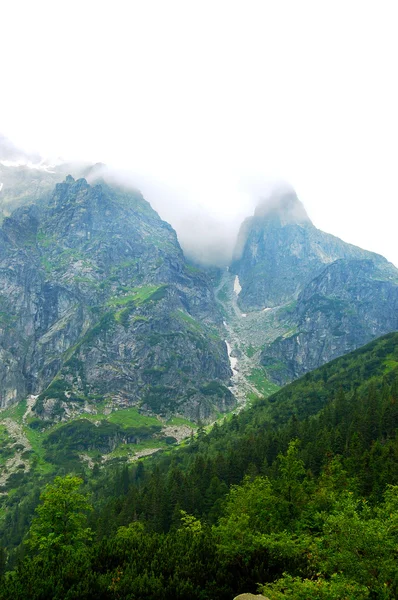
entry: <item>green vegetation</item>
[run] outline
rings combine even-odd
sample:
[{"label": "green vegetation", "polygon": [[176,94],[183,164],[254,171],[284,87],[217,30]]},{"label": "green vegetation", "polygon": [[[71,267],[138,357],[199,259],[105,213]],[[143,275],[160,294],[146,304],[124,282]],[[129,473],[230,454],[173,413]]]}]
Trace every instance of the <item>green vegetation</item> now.
[{"label": "green vegetation", "polygon": [[222,303],[224,302],[224,303],[228,301],[228,285],[226,284],[218,291],[217,295],[217,299]]},{"label": "green vegetation", "polygon": [[[46,254],[41,254],[40,259],[42,267],[49,276],[59,275],[62,272],[68,270],[71,264],[80,261],[83,267],[96,271],[95,263],[87,259],[87,254],[80,249],[76,248],[63,247],[60,250],[59,242],[55,236],[46,236],[43,232],[39,232],[37,236],[37,241],[40,247],[46,251]],[[87,283],[96,287],[97,284],[94,279],[78,276],[73,279],[77,283]]]},{"label": "green vegetation", "polygon": [[203,276],[203,271],[202,269],[190,264],[185,264],[185,270],[191,275],[199,275]]},{"label": "green vegetation", "polygon": [[181,320],[190,326],[193,330],[200,331],[203,329],[203,326],[193,318],[189,315],[181,310],[179,310],[173,314],[174,317]]},{"label": "green vegetation", "polygon": [[259,349],[257,349],[250,344],[246,349],[245,351],[246,355],[250,358],[252,358],[257,351]]},{"label": "green vegetation", "polygon": [[182,417],[178,417],[174,416],[167,421],[167,425],[173,425],[177,426],[186,425],[192,429],[196,429],[197,428],[197,424]]},{"label": "green vegetation", "polygon": [[[192,600],[229,599],[242,592],[258,593],[259,589],[271,600],[292,599],[346,600],[363,599],[394,600],[398,595],[398,435],[398,368],[392,365],[398,358],[398,334],[391,334],[308,375],[208,431],[201,427],[183,447],[122,468],[110,464],[83,477],[81,497],[89,498],[93,508],[83,526],[92,529],[81,545],[62,541],[62,561],[46,554],[45,546],[23,549],[18,544],[30,526],[31,515],[39,499],[30,495],[13,510],[10,506],[1,529],[3,543],[9,550],[8,571],[0,587],[0,597],[5,600],[57,598],[132,598]],[[85,424],[63,425],[48,436],[47,451],[62,451],[66,470],[68,453],[90,445],[92,438],[102,436],[104,445],[121,433],[120,425],[112,423],[89,426]],[[142,438],[150,426],[142,426]]]},{"label": "green vegetation", "polygon": [[67,557],[70,551],[85,545],[91,536],[91,531],[86,526],[87,517],[86,513],[92,508],[85,496],[79,492],[79,488],[83,482],[82,479],[70,475],[63,478],[56,477],[52,485],[48,485],[40,497],[41,503],[37,508],[29,533],[28,544],[33,550],[37,550],[51,562],[58,556]]},{"label": "green vegetation", "polygon": [[[92,450],[103,453],[110,453],[121,444],[126,443],[137,444],[144,440],[149,440],[161,430],[161,425],[155,418],[147,424],[130,425],[104,420],[96,424],[86,419],[82,418],[67,423],[49,432],[42,444],[46,450],[46,460],[51,463],[71,467],[79,464],[80,454]],[[130,415],[130,421],[138,423],[137,415]]]},{"label": "green vegetation", "polygon": [[55,235],[47,235],[44,231],[40,230],[37,234],[36,238],[37,240],[38,245],[42,247],[43,248],[48,248],[51,246],[56,244],[57,242]]},{"label": "green vegetation", "polygon": [[25,414],[27,406],[26,400],[24,400],[19,403],[14,405],[7,409],[0,412],[0,419],[10,418],[14,420],[18,423],[22,422],[23,415]]},{"label": "green vegetation", "polygon": [[370,380],[374,379],[379,385],[384,376],[388,379],[397,373],[397,369],[393,367],[393,363],[398,360],[397,334],[393,333],[382,337],[375,341],[349,354],[334,360],[320,368],[307,374],[295,382],[282,388],[279,393],[271,397],[268,404],[275,423],[283,422],[292,416],[305,417],[318,411],[330,402],[340,387],[346,393],[355,388],[359,394],[368,386]]},{"label": "green vegetation", "polygon": [[216,381],[213,381],[200,387],[200,391],[205,395],[215,395],[221,398],[226,396],[230,394],[230,392],[227,387]]},{"label": "green vegetation", "polygon": [[46,453],[43,445],[44,439],[42,434],[36,429],[30,427],[26,427],[24,431],[27,438],[32,448],[34,455],[34,463],[35,469],[38,475],[49,474],[54,472],[54,466],[46,460]]},{"label": "green vegetation", "polygon": [[267,397],[279,390],[279,386],[271,382],[267,379],[265,371],[261,368],[256,368],[258,369],[253,369],[248,377],[249,381],[254,385],[261,395]]},{"label": "green vegetation", "polygon": [[9,313],[11,312],[0,311],[0,328],[4,329],[8,329],[16,321],[16,317],[13,315]]},{"label": "green vegetation", "polygon": [[0,424],[0,466],[4,466],[4,465],[9,457],[13,456],[14,452],[11,446],[14,443],[10,436],[6,427]]},{"label": "green vegetation", "polygon": [[138,427],[147,426],[149,427],[153,425],[159,426],[159,422],[157,418],[152,416],[145,415],[141,413],[135,408],[129,408],[112,412],[107,418],[108,422],[115,423],[121,425],[125,427]]},{"label": "green vegetation", "polygon": [[161,300],[165,296],[167,289],[167,285],[156,286],[148,285],[132,289],[128,295],[113,298],[107,302],[107,306],[121,306],[132,303],[136,306],[139,306],[147,302],[151,301],[155,302]]}]

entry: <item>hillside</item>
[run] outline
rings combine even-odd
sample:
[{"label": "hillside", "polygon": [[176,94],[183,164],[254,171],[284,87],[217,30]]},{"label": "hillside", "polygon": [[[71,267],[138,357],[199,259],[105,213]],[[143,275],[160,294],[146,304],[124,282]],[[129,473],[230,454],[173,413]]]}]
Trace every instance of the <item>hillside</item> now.
[{"label": "hillside", "polygon": [[238,361],[242,361],[243,369],[249,362],[252,368],[262,369],[264,376],[277,385],[283,385],[322,365],[363,345],[379,336],[398,329],[398,270],[381,256],[354,246],[317,229],[310,220],[302,204],[292,190],[282,190],[258,205],[254,215],[243,223],[236,246],[235,258],[228,272],[224,273],[222,287],[218,290],[222,296],[230,338],[228,340]]},{"label": "hillside", "polygon": [[[136,594],[155,599],[161,590],[164,598],[229,598],[241,591],[256,591],[257,581],[262,581],[269,599],[286,597],[343,598],[394,598],[396,594],[395,527],[398,477],[396,428],[398,424],[398,333],[386,336],[303,377],[207,433],[203,430],[185,447],[121,471],[110,468],[84,477],[95,509],[89,520],[97,541],[84,543],[84,555],[77,547],[62,559],[70,566],[58,565],[56,557],[26,558],[21,571],[10,578],[3,588],[3,598],[22,598],[27,585],[35,587],[33,598],[43,598],[56,579],[57,599],[69,590],[83,598],[113,598],[121,594]],[[3,525],[3,538],[9,545],[16,531],[24,531],[29,514],[38,499],[27,496],[17,510],[10,510]],[[356,535],[348,538],[345,531],[355,527]],[[67,576],[73,564],[74,576]]]},{"label": "hillside", "polygon": [[136,458],[157,451],[190,435],[199,421],[208,422],[233,409],[237,402],[228,387],[231,373],[227,350],[223,337],[221,316],[218,311],[208,277],[185,260],[174,230],[158,216],[139,193],[109,186],[105,183],[90,186],[83,178],[77,181],[69,176],[65,182],[57,185],[48,204],[23,206],[5,219],[0,230],[0,391],[2,450],[0,465],[0,484],[7,499],[25,478],[33,477],[36,466],[42,474],[55,473],[60,467],[93,464],[94,458],[101,463],[122,457]]},{"label": "hillside", "polygon": [[58,184],[49,204],[41,210],[34,206],[20,208],[4,221],[0,234],[1,298],[3,320],[1,389],[1,406],[6,407],[31,395],[38,396],[32,411],[47,419],[56,419],[63,415],[95,411],[98,399],[105,400],[109,406],[139,406],[163,414],[180,411],[186,417],[207,419],[213,412],[212,403],[220,411],[233,404],[233,398],[223,384],[228,383],[230,372],[225,344],[220,337],[221,323],[206,276],[187,265],[172,227],[162,221],[140,195],[110,188],[106,184],[90,187],[84,179],[75,181],[69,176],[65,183]]}]

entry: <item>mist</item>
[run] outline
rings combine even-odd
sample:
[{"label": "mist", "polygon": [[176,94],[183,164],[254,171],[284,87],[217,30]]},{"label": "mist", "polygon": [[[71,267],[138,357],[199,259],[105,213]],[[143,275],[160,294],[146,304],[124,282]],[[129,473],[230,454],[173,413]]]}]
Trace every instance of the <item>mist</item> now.
[{"label": "mist", "polygon": [[40,163],[40,155],[36,153],[29,153],[22,149],[17,147],[13,142],[0,132],[0,161],[2,162],[6,161],[15,164],[36,164]]},{"label": "mist", "polygon": [[[253,212],[257,200],[247,186],[235,187],[235,182],[227,179],[220,184],[214,185],[214,178],[203,170],[200,179],[189,181],[171,177],[167,179],[146,174],[137,170],[119,168],[101,163],[94,164],[78,159],[46,158],[37,153],[28,152],[18,147],[3,135],[0,135],[0,185],[5,188],[0,196],[0,202],[6,214],[23,203],[29,181],[43,196],[48,196],[57,181],[63,181],[68,173],[76,178],[85,177],[91,185],[103,180],[109,184],[123,187],[132,191],[139,191],[161,218],[173,226],[176,232],[181,246],[187,258],[193,262],[203,266],[213,266],[224,267],[230,264],[234,250],[239,229],[243,220]],[[35,193],[32,200],[40,200]],[[15,197],[10,193],[12,187]]]},{"label": "mist", "polygon": [[[230,264],[234,251],[239,230],[244,219],[253,213],[257,200],[245,189],[234,190],[229,182],[225,182],[223,189],[211,189],[206,184],[206,174],[203,172],[203,179],[190,185],[183,184],[177,181],[167,181],[130,170],[113,168],[103,164],[87,170],[85,176],[90,184],[102,179],[108,183],[124,187],[133,191],[138,190],[162,219],[172,225],[176,232],[180,244],[187,258],[196,264],[207,267],[213,266],[224,267]],[[220,196],[230,200],[228,208],[223,210],[224,203],[220,204]]]},{"label": "mist", "polygon": [[[321,188],[316,200],[301,202],[293,186],[281,177],[242,167],[238,169],[235,161],[214,164],[212,160],[203,160],[200,165],[192,164],[189,169],[186,162],[180,171],[179,164],[165,163],[170,168],[155,168],[160,164],[158,155],[153,166],[141,164],[134,168],[134,160],[121,155],[120,161],[113,159],[110,164],[98,163],[69,154],[66,158],[62,158],[55,148],[50,159],[38,151],[21,149],[0,133],[0,216],[8,216],[12,210],[25,202],[27,176],[22,165],[28,167],[34,181],[35,201],[49,194],[57,181],[63,181],[69,172],[76,178],[85,177],[91,184],[102,178],[110,183],[139,191],[164,220],[172,225],[176,232],[181,246],[187,258],[198,265],[224,267],[240,257],[251,216],[262,217],[276,210],[282,211],[284,221],[312,222],[307,211],[316,217],[315,225],[325,231],[366,249],[375,251],[398,263],[393,251],[384,251],[378,235],[369,237],[366,228],[360,229],[358,225],[359,215],[363,220],[365,205],[358,212],[354,202],[345,204],[342,220],[336,210],[337,202],[328,203],[328,187]],[[19,187],[19,196],[14,200],[7,190],[16,181]],[[373,235],[380,214],[373,211]],[[391,247],[390,238],[385,236],[386,248]],[[8,168],[3,165],[15,165]]]}]

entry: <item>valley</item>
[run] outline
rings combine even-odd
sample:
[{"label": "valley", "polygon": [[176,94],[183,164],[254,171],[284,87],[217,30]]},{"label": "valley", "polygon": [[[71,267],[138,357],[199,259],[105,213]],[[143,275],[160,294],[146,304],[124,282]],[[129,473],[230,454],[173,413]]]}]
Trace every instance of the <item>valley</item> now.
[{"label": "valley", "polygon": [[[1,422],[4,438],[1,487],[3,495],[14,489],[33,468],[43,473],[55,473],[61,467],[90,469],[111,462],[127,463],[186,442],[200,425],[208,428],[277,391],[280,386],[383,333],[397,328],[398,271],[380,256],[358,249],[314,228],[298,198],[290,192],[274,199],[271,209],[261,207],[242,224],[234,260],[229,267],[216,269],[210,278],[199,266],[187,262],[171,227],[162,221],[138,192],[110,186],[105,182],[75,181],[70,175],[50,193],[55,174],[40,173],[49,195],[22,197],[14,181],[21,181],[30,189],[29,173],[18,167],[15,172],[2,166],[8,204],[14,196],[18,209],[4,220],[1,232],[0,274],[3,335],[0,340],[4,368],[1,374]],[[65,435],[73,440],[68,452]]]},{"label": "valley", "polygon": [[260,363],[261,350],[265,344],[272,341],[281,334],[283,327],[278,326],[275,316],[276,308],[268,311],[255,311],[248,313],[242,313],[238,305],[239,288],[239,276],[232,274],[229,269],[224,269],[220,276],[220,281],[215,289],[215,296],[221,310],[226,334],[226,339],[232,372],[231,384],[230,389],[238,401],[240,409],[246,406],[249,401],[263,396],[267,396],[277,391],[278,387],[267,380],[265,372]]},{"label": "valley", "polygon": [[[130,463],[159,451],[166,452],[190,438],[198,430],[198,422],[190,421],[182,416],[172,416],[168,419],[147,411],[143,413],[135,407],[124,408],[111,400],[86,404],[68,411],[62,419],[55,423],[40,421],[34,409],[38,396],[31,396],[17,405],[0,411],[0,424],[8,434],[2,446],[3,455],[9,456],[2,466],[1,486],[5,495],[18,486],[23,476],[28,474],[32,463],[39,472],[48,473],[55,472],[62,463],[62,452],[55,464],[49,461],[46,451],[49,436],[53,436],[67,424],[78,422],[82,426],[85,421],[98,427],[104,422],[121,427],[120,439],[114,438],[113,447],[104,453],[97,448],[85,449],[84,438],[87,432],[83,425],[80,434],[80,448],[75,454],[75,459],[80,461],[82,467],[90,469],[110,462],[123,464]],[[264,370],[259,361],[262,346],[276,337],[284,329],[275,327],[274,309],[243,315],[238,307],[236,287],[237,277],[226,270],[220,274],[220,281],[214,291],[223,319],[223,325],[232,375],[229,388],[238,403],[231,411],[221,413],[206,425],[206,430],[210,429],[214,422],[221,423],[262,397],[266,397],[278,390],[278,386],[267,380]],[[144,439],[128,441],[128,428],[139,430],[145,427]],[[261,319],[262,329],[257,328]],[[149,431],[152,426],[155,432]]]},{"label": "valley", "polygon": [[[131,557],[130,541],[143,557],[148,543],[162,553],[161,570],[170,559],[181,563],[197,543],[205,556],[206,573],[219,564],[210,588],[193,556],[180,574],[167,584],[172,598],[214,597],[212,586],[227,598],[228,590],[255,589],[253,581],[263,581],[268,594],[278,585],[293,588],[301,582],[275,578],[294,571],[289,561],[293,555],[302,578],[312,573],[311,561],[299,559],[301,547],[312,548],[332,517],[318,517],[325,506],[344,512],[343,492],[349,489],[379,506],[373,516],[387,510],[386,484],[398,482],[394,461],[397,390],[398,270],[384,258],[348,244],[316,229],[295,194],[282,194],[243,223],[232,263],[227,267],[205,267],[187,260],[172,227],[163,221],[138,192],[101,181],[88,182],[69,175],[50,192],[26,205],[18,187],[16,211],[4,218],[0,233],[0,529],[9,569],[26,558],[35,573],[35,558],[23,549],[28,529],[34,543],[34,512],[43,489],[51,493],[74,488],[77,499],[91,498],[94,513],[87,519],[97,541],[83,541],[83,562],[68,572],[85,568],[106,597],[119,597],[118,580],[140,597],[140,577],[143,572],[145,590],[159,587],[158,575],[146,571],[153,557],[126,559],[123,568],[137,570],[125,579],[120,571],[98,575],[97,550],[120,567],[116,546]],[[339,591],[331,571],[318,569],[321,583]],[[362,580],[353,573],[343,589],[361,590]],[[267,519],[258,519],[258,499],[268,507]],[[25,584],[11,573],[6,582],[15,581],[26,597]],[[65,577],[56,567],[57,583],[63,588]],[[201,583],[194,590],[190,580],[198,576]],[[35,587],[50,585],[50,574]],[[88,585],[87,572],[76,585]],[[264,552],[274,566],[265,568]],[[115,547],[104,548],[107,537]],[[87,497],[76,493],[81,485]]]},{"label": "valley", "polygon": [[394,75],[398,51],[395,3],[277,2],[1,2],[0,187],[0,600],[398,600],[398,302],[397,189],[398,89]]}]

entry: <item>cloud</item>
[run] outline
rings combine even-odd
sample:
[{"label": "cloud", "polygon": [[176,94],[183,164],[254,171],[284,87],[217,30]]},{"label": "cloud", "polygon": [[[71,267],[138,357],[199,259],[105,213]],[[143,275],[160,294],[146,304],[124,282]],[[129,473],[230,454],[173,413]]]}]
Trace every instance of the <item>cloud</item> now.
[{"label": "cloud", "polygon": [[223,267],[230,264],[238,232],[243,218],[252,212],[254,203],[248,202],[242,207],[242,196],[235,194],[233,210],[224,214],[217,202],[217,195],[223,191],[206,189],[203,185],[206,181],[205,173],[202,180],[195,185],[185,187],[177,183],[172,183],[131,171],[111,168],[103,164],[98,164],[91,168],[87,169],[83,174],[90,184],[102,179],[111,185],[115,184],[133,190],[139,190],[145,198],[158,213],[162,219],[171,224],[176,231],[180,243],[187,257],[194,262],[204,266],[218,266]]}]

